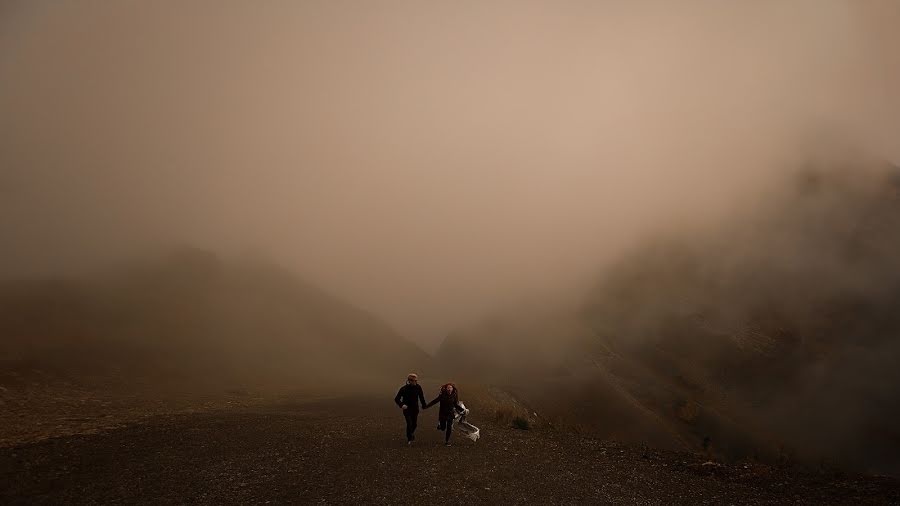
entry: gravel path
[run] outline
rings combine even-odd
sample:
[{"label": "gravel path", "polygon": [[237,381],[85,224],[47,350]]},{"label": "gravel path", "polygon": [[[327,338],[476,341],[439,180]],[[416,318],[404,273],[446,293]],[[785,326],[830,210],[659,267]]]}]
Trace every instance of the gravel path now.
[{"label": "gravel path", "polygon": [[0,504],[173,503],[244,504],[250,503],[499,504],[519,503],[552,504],[612,503],[617,504],[900,504],[900,483],[890,478],[842,476],[785,471],[757,465],[707,465],[699,456],[631,447],[545,430],[518,431],[481,420],[473,410],[472,422],[482,427],[483,438],[476,443],[456,436],[452,447],[443,447],[442,434],[435,430],[436,408],[422,413],[415,447],[405,445],[402,417],[389,399],[344,398],[201,413],[154,417],[142,423],[93,434],[62,437],[0,449]]}]

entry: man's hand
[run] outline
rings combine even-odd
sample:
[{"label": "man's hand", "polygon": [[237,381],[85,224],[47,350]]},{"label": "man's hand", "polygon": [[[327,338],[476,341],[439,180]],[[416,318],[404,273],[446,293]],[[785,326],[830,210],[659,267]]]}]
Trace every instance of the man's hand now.
[{"label": "man's hand", "polygon": [[408,407],[407,405],[403,404],[401,407],[402,410],[406,410]]}]

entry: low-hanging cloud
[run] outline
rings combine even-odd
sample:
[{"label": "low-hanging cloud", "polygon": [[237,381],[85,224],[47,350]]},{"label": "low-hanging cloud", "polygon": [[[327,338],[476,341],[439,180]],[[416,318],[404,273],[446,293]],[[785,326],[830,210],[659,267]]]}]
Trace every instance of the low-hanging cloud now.
[{"label": "low-hanging cloud", "polygon": [[900,159],[900,62],[896,2],[803,1],[738,4],[698,1],[674,8],[665,2],[466,2],[444,5],[409,2],[271,2],[255,7],[236,2],[193,2],[185,5],[102,2],[6,2],[0,11],[0,269],[5,278],[79,272],[172,243],[185,243],[231,254],[259,251],[379,314],[427,348],[435,347],[447,331],[521,295],[567,293],[648,232],[714,221],[806,156],[811,140],[822,130],[879,157]]}]

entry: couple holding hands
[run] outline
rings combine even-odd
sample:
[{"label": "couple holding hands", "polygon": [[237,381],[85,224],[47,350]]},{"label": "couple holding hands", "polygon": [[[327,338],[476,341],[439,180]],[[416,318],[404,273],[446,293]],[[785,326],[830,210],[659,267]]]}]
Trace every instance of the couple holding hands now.
[{"label": "couple holding hands", "polygon": [[394,400],[397,405],[402,409],[406,423],[406,433],[408,445],[412,445],[415,438],[415,433],[419,411],[419,404],[423,410],[439,402],[438,429],[445,431],[445,445],[450,447],[450,439],[454,420],[456,412],[461,413],[465,412],[465,408],[459,404],[458,391],[453,383],[447,383],[441,387],[439,395],[433,400],[426,404],[422,387],[418,383],[417,373],[410,373],[407,378],[406,384],[401,387]]}]

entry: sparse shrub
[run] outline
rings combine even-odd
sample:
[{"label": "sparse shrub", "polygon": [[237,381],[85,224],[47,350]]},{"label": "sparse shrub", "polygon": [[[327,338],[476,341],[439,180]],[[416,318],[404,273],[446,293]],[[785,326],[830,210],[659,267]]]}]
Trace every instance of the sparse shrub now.
[{"label": "sparse shrub", "polygon": [[517,429],[522,430],[529,430],[530,426],[529,422],[527,419],[520,416],[517,416],[512,419],[512,426]]},{"label": "sparse shrub", "polygon": [[787,468],[792,467],[796,461],[793,450],[784,445],[779,445],[778,453],[776,461],[776,465],[780,468]]},{"label": "sparse shrub", "polygon": [[502,404],[497,407],[495,414],[497,423],[505,424],[510,423],[515,416],[515,412],[513,406],[506,404]]},{"label": "sparse shrub", "polygon": [[701,409],[698,403],[686,400],[679,402],[676,408],[676,416],[683,421],[688,422],[693,422],[701,415]]}]

